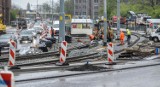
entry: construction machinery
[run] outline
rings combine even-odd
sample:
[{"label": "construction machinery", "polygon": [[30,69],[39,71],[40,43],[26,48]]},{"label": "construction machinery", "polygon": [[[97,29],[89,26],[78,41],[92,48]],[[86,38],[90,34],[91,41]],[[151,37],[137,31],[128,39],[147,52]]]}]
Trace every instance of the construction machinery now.
[{"label": "construction machinery", "polygon": [[0,33],[5,33],[6,31],[6,25],[3,24],[3,19],[2,21],[3,17],[2,19],[3,15],[1,13],[0,15]]}]

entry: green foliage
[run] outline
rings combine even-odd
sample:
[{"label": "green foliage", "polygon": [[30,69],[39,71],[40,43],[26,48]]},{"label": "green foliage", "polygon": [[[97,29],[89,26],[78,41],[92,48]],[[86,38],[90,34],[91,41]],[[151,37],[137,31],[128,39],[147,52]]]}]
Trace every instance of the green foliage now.
[{"label": "green foliage", "polygon": [[[125,0],[124,1],[122,0],[121,3],[120,9],[121,11],[121,16],[125,17],[127,16],[127,12],[130,11],[134,11],[136,13],[146,13],[150,16],[152,16],[152,18],[160,18],[160,5],[156,3],[158,3],[160,3],[160,1],[157,0],[158,1],[154,0],[153,1],[151,0],[128,0],[128,2],[124,2]],[[115,15],[117,15],[117,0],[107,0],[107,12],[108,18],[110,18]],[[102,17],[103,13],[103,9],[105,8],[101,7],[99,10],[99,15],[101,15]]]},{"label": "green foliage", "polygon": [[13,9],[10,11],[10,15],[11,21],[16,20],[16,17],[19,11],[17,9]]}]

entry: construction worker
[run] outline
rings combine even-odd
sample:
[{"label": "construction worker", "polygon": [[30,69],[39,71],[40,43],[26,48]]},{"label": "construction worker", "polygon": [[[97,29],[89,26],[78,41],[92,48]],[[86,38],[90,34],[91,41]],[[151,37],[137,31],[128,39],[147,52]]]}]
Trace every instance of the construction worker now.
[{"label": "construction worker", "polygon": [[112,42],[114,37],[113,30],[112,32],[111,28],[109,28],[107,34],[107,38],[108,42]]},{"label": "construction worker", "polygon": [[130,44],[131,34],[131,32],[128,28],[127,31],[127,40],[128,46]]},{"label": "construction worker", "polygon": [[91,41],[94,40],[95,40],[95,36],[92,34],[90,35],[89,36],[89,37]]},{"label": "construction worker", "polygon": [[124,45],[124,40],[125,36],[122,30],[120,32],[120,41],[121,45]]}]

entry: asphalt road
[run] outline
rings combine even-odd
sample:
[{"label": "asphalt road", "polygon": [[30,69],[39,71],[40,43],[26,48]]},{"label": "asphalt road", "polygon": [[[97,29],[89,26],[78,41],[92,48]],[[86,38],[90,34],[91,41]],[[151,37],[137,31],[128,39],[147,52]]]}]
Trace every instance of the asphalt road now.
[{"label": "asphalt road", "polygon": [[98,74],[94,74],[78,76],[69,77],[65,78],[51,79],[36,81],[27,82],[19,83],[16,84],[16,87],[160,87],[160,70],[160,66],[154,66],[150,67],[140,68],[135,69],[125,70],[109,72],[100,73]]}]

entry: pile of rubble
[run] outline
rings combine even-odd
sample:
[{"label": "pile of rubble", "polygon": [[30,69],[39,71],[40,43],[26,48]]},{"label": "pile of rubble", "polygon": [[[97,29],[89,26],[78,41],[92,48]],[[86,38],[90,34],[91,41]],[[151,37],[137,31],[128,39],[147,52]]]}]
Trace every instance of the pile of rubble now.
[{"label": "pile of rubble", "polygon": [[125,52],[120,54],[118,59],[142,59],[148,56],[155,54],[155,47],[151,46],[155,44],[151,41],[145,40],[132,47],[126,48],[125,47]]}]

